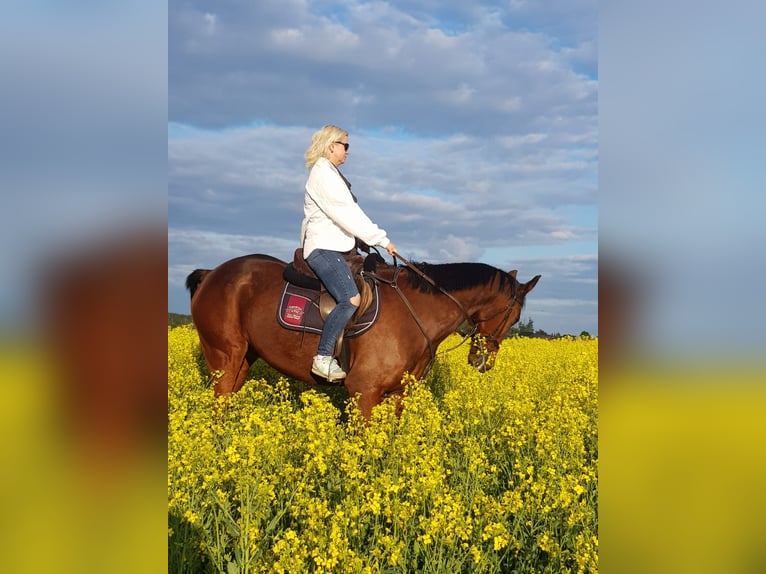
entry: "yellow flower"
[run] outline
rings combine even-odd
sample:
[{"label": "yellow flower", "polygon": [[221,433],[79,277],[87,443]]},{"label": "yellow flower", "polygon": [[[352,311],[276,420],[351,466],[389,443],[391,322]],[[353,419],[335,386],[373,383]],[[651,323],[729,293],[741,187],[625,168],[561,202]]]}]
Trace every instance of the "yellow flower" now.
[{"label": "yellow flower", "polygon": [[[405,374],[402,418],[396,416],[394,400],[375,408],[371,424],[362,421],[340,389],[314,389],[284,378],[259,361],[241,390],[225,400],[215,400],[202,364],[197,334],[192,326],[168,330],[168,462],[169,564],[184,564],[189,571],[234,560],[239,571],[280,572],[376,573],[392,569],[403,572],[438,558],[445,565],[473,563],[475,571],[525,571],[596,572],[598,565],[597,512],[597,339],[565,339],[550,341],[516,338],[503,342],[492,370],[482,374],[467,364],[467,347],[440,356],[424,382]],[[461,340],[452,336],[443,343],[448,348]],[[543,563],[540,553],[527,550],[537,547],[547,554]]]}]

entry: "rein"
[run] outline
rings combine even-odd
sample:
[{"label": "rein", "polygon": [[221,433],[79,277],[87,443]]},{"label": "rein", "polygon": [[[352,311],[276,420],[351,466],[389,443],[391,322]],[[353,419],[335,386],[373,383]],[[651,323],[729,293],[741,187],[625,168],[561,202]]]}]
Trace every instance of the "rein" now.
[{"label": "rein", "polygon": [[472,320],[466,311],[463,305],[449,293],[439,286],[429,277],[409,261],[395,253],[394,257],[402,261],[408,269],[410,269],[436,289],[451,299],[461,310],[466,320],[471,328],[471,330],[458,345],[444,351],[445,352],[451,351],[463,344],[467,339],[475,336],[478,329],[478,325],[493,319],[505,311],[505,315],[496,328],[487,338],[497,343],[497,339],[501,327],[505,322],[512,311],[514,305],[518,303],[516,283],[512,283],[512,301],[504,308],[484,319]]},{"label": "rein", "polygon": [[373,272],[361,272],[372,277],[376,280],[386,284],[393,288],[394,290],[399,296],[409,311],[422,333],[426,339],[432,359],[427,368],[426,372],[429,370],[433,361],[434,354],[433,343],[410,303],[402,291],[399,289],[397,281],[398,276],[401,271],[402,267],[397,267],[394,272],[393,279],[390,281]]},{"label": "rein", "polygon": [[452,300],[460,309],[465,319],[471,328],[471,336],[475,333],[478,327],[476,323],[471,319],[464,307],[457,299],[448,292],[439,286],[429,277],[409,261],[401,257],[398,253],[394,253],[394,257],[404,263],[406,267],[414,272],[432,286]]},{"label": "rein", "polygon": [[[424,280],[435,289],[445,295],[455,303],[461,311],[464,318],[470,327],[470,332],[464,336],[460,343],[448,349],[442,351],[442,354],[453,350],[457,348],[470,338],[474,337],[478,329],[477,323],[473,321],[463,306],[455,297],[438,285],[413,264],[396,253],[393,254],[394,258],[402,261],[407,268],[411,270]],[[427,342],[429,349],[430,360],[424,372],[424,376],[431,368],[435,359],[436,355],[432,341],[407,298],[398,286],[397,279],[402,267],[396,267],[392,281],[387,280],[375,273],[369,272],[362,272],[377,280],[392,287],[399,296],[409,311],[421,331]],[[510,306],[508,312],[510,314]]]},{"label": "rein", "polygon": [[[445,295],[455,303],[461,311],[465,320],[469,324],[470,330],[457,345],[444,350],[439,354],[444,354],[458,348],[469,339],[474,340],[480,324],[491,320],[503,313],[505,314],[492,333],[483,337],[497,345],[498,343],[499,331],[510,315],[515,304],[519,303],[517,296],[517,287],[515,283],[512,284],[512,300],[508,305],[488,317],[474,321],[469,315],[463,305],[454,296],[438,285],[428,276],[409,261],[401,257],[398,253],[393,253],[394,260],[399,259],[408,269],[412,271],[434,288]],[[398,286],[397,279],[403,267],[396,267],[392,280],[388,280],[373,272],[362,272],[376,280],[391,286],[400,297],[418,326],[426,340],[430,351],[430,360],[425,370],[424,375],[430,370],[436,357],[436,355],[432,341],[407,298]]]}]

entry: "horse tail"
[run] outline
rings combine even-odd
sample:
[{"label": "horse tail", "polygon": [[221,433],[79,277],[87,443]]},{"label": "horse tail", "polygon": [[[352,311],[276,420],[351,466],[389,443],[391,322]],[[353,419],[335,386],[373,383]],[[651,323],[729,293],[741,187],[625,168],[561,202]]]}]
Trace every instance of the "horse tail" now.
[{"label": "horse tail", "polygon": [[196,269],[191,273],[187,276],[185,284],[187,289],[190,291],[190,297],[193,298],[194,294],[205,277],[212,270],[202,269]]}]

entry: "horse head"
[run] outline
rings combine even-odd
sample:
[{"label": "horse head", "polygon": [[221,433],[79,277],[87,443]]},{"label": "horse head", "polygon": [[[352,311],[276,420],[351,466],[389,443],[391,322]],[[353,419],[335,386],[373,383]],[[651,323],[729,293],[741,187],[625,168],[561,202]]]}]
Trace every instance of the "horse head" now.
[{"label": "horse head", "polygon": [[485,372],[493,368],[500,344],[512,326],[519,320],[526,295],[534,288],[541,276],[537,275],[526,283],[521,283],[516,279],[517,271],[512,269],[500,282],[500,288],[495,296],[472,317],[474,328],[468,358],[469,364],[481,372]]}]

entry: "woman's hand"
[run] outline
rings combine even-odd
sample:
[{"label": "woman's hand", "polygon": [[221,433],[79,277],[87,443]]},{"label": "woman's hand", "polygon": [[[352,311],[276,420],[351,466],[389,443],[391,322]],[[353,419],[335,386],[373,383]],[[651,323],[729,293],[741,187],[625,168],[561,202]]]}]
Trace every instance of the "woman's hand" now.
[{"label": "woman's hand", "polygon": [[398,255],[396,248],[396,247],[393,242],[389,242],[389,243],[385,248],[389,255],[393,256],[396,254]]}]

